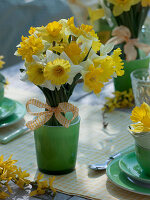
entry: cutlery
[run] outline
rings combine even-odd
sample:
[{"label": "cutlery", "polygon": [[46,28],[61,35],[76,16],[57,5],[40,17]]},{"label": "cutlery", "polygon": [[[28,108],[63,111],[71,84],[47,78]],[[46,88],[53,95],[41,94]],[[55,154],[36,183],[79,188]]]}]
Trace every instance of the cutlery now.
[{"label": "cutlery", "polygon": [[[0,138],[0,143],[5,144],[9,142],[17,137],[21,135],[29,132],[30,130],[25,126],[21,126],[23,127],[15,128],[13,130],[13,128],[7,132],[7,128],[5,133],[4,131],[3,134],[1,131]],[[2,130],[1,128],[0,131]]]},{"label": "cutlery", "polygon": [[95,170],[105,170],[107,167],[109,162],[114,159],[122,155],[120,152],[117,153],[109,157],[104,163],[98,164],[90,164],[89,167],[90,169]]}]

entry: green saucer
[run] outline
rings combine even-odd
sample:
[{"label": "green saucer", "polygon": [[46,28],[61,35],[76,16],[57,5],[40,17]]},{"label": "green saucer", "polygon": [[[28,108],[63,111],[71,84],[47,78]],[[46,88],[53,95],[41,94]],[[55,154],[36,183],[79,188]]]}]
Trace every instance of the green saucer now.
[{"label": "green saucer", "polygon": [[145,174],[139,164],[136,158],[135,152],[132,152],[122,157],[119,162],[119,166],[121,169],[123,171],[129,176],[139,181],[141,181],[145,183],[149,183],[150,185],[150,177]]},{"label": "green saucer", "polygon": [[26,113],[26,109],[24,105],[16,101],[14,101],[16,105],[16,108],[13,114],[10,116],[4,119],[0,120],[0,128],[2,127],[6,127],[15,123],[22,119]]},{"label": "green saucer", "polygon": [[13,114],[16,108],[16,102],[15,101],[8,98],[3,98],[3,99],[0,103],[0,120],[4,119],[4,118],[8,117]]},{"label": "green saucer", "polygon": [[119,166],[119,162],[120,158],[117,158],[115,159],[109,163],[109,164],[106,171],[108,177],[113,183],[121,188],[135,193],[142,194],[150,196],[150,188],[144,187],[145,184],[144,183],[142,188],[141,183],[140,185],[136,184],[128,179],[126,174],[121,170]]}]

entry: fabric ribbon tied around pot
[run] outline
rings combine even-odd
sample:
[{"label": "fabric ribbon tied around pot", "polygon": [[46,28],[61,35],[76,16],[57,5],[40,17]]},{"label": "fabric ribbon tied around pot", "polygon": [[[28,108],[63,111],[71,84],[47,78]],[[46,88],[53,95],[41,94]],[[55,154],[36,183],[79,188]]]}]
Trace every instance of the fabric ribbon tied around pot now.
[{"label": "fabric ribbon tied around pot", "polygon": [[137,38],[131,38],[131,33],[129,29],[125,26],[121,26],[114,28],[114,30],[112,31],[112,35],[113,37],[107,41],[107,44],[112,43],[114,43],[114,45],[120,44],[124,42],[127,43],[124,46],[124,51],[126,56],[126,60],[128,61],[135,60],[137,56],[137,53],[136,48],[138,48],[142,50],[146,53],[146,55],[150,53],[150,46],[146,44],[142,43],[139,42]]},{"label": "fabric ribbon tied around pot", "polygon": [[[42,102],[38,100],[33,98],[34,99],[30,99],[26,104],[26,108],[28,113],[34,116],[37,116],[37,118],[33,120],[26,123],[26,125],[29,129],[34,130],[40,127],[46,123],[53,115],[54,114],[56,119],[57,119],[59,123],[63,125],[64,127],[68,128],[71,122],[78,116],[79,110],[78,108],[70,103],[65,102],[63,103],[59,103],[58,107],[52,107],[45,103],[42,103]],[[29,107],[30,104],[35,106],[39,108],[43,108],[47,109],[47,111],[39,112],[32,112]],[[63,116],[62,113],[66,113],[68,112],[72,112],[73,114],[73,116],[71,120],[65,119],[67,118]]]}]

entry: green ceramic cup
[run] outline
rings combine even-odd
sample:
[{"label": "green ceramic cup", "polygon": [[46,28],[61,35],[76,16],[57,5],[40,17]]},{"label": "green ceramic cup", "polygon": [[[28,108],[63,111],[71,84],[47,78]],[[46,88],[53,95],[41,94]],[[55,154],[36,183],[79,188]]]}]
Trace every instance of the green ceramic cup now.
[{"label": "green ceramic cup", "polygon": [[68,129],[62,126],[50,126],[44,125],[36,130],[34,132],[35,143],[38,167],[40,171],[45,173],[48,174],[65,174],[70,172],[74,170],[75,168],[77,153],[78,141],[79,135],[80,117],[78,117],[74,120],[73,120]]},{"label": "green ceramic cup", "polygon": [[136,143],[135,146],[136,157],[138,162],[145,173],[146,174],[149,176],[150,176],[150,149],[146,148],[144,148]]},{"label": "green ceramic cup", "polygon": [[150,132],[135,133],[130,129],[128,129],[132,137],[134,138],[135,142],[135,152],[137,160],[139,164],[145,173],[149,176],[150,176]]},{"label": "green ceramic cup", "polygon": [[127,62],[128,61],[124,61],[124,71],[125,71],[124,75],[120,77],[114,78],[114,81],[115,91],[125,91],[125,90],[129,91],[130,88],[132,88],[130,75],[132,71],[136,70],[137,69],[144,68],[148,68],[149,66],[150,57],[148,56],[142,59],[135,60]]},{"label": "green ceramic cup", "polygon": [[2,83],[0,83],[0,103],[3,99],[4,95],[4,84]]}]

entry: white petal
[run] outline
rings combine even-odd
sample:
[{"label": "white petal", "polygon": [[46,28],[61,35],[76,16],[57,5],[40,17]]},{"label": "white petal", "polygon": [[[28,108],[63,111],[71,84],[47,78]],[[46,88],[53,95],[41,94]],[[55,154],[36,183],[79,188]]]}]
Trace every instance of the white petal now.
[{"label": "white petal", "polygon": [[71,68],[71,72],[69,72],[75,74],[80,73],[83,68],[82,66],[78,65],[72,65]]},{"label": "white petal", "polygon": [[60,90],[61,85],[55,85],[55,87],[58,89],[56,90]]},{"label": "white petal", "polygon": [[85,71],[87,71],[90,65],[94,63],[89,59],[87,59],[87,60],[79,64],[83,67],[84,72]]},{"label": "white petal", "polygon": [[76,42],[78,44],[82,43],[80,46],[81,50],[84,51],[86,47],[88,51],[91,47],[92,45],[92,43],[93,41],[86,38],[82,35],[80,36],[79,36]]},{"label": "white petal", "polygon": [[67,82],[68,83],[71,85],[73,81],[74,77],[73,75],[70,75]]},{"label": "white petal", "polygon": [[16,56],[20,56],[20,54],[18,54],[18,51],[15,51],[14,55]]},{"label": "white petal", "polygon": [[112,43],[108,43],[110,44],[102,45],[101,45],[100,49],[100,53],[103,55],[105,55],[109,53],[111,50],[112,52],[113,47],[114,49],[114,44]]},{"label": "white petal", "polygon": [[32,57],[36,62],[40,62],[41,61],[39,57],[35,55],[32,55]]},{"label": "white petal", "polygon": [[67,21],[69,21],[65,19],[61,19],[60,21],[59,19],[59,23],[63,25],[63,24],[67,24]]},{"label": "white petal", "polygon": [[61,59],[68,60],[71,65],[73,64],[71,60],[66,54],[65,52],[62,52],[60,56]]},{"label": "white petal", "polygon": [[48,80],[46,81],[42,84],[40,86],[50,89],[52,91],[56,90],[55,89],[55,85],[51,84],[51,81]]},{"label": "white petal", "polygon": [[99,57],[92,48],[89,53],[88,58],[92,60]]},{"label": "white petal", "polygon": [[81,73],[82,69],[83,69],[82,66],[78,65],[72,65],[71,68],[71,72],[69,72],[69,77],[67,83],[72,84],[74,78],[76,74]]},{"label": "white petal", "polygon": [[15,47],[21,47],[21,45],[19,44]]},{"label": "white petal", "polygon": [[50,62],[51,60],[52,54],[53,52],[49,50],[46,51],[46,56],[47,62]]}]

